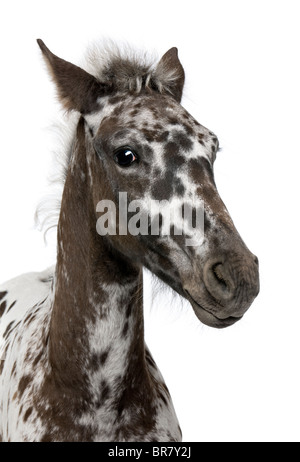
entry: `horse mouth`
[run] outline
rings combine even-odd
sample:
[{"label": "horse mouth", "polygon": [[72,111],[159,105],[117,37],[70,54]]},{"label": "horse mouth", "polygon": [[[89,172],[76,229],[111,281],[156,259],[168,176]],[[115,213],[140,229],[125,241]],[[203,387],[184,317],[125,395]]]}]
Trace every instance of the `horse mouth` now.
[{"label": "horse mouth", "polygon": [[204,324],[210,327],[218,328],[220,329],[228,327],[234,324],[244,316],[237,317],[231,316],[224,318],[220,318],[215,315],[198,303],[191,295],[186,289],[185,291],[186,297],[191,304],[196,315],[199,320]]}]

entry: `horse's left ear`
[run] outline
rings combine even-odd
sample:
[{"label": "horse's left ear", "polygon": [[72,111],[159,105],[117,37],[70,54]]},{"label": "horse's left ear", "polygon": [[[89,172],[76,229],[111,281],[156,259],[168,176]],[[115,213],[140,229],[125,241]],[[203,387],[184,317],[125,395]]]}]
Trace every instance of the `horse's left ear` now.
[{"label": "horse's left ear", "polygon": [[182,95],[185,79],[185,73],[182,65],[178,57],[178,50],[175,46],[165,53],[159,62],[156,68],[155,73],[159,80],[163,82],[165,88],[172,94],[175,99],[179,102],[181,101]]},{"label": "horse's left ear", "polygon": [[42,52],[51,75],[57,87],[59,98],[62,103],[67,110],[76,110],[83,114],[86,114],[92,112],[97,109],[98,105],[97,101],[99,97],[104,96],[112,91],[112,87],[108,84],[104,84],[100,82],[93,76],[79,67],[56,56],[48,49],[42,40],[38,39],[37,42]]}]

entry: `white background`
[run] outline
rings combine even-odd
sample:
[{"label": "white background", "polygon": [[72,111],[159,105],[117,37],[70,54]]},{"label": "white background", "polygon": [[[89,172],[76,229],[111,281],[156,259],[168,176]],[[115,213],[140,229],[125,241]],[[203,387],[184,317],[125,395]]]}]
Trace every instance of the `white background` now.
[{"label": "white background", "polygon": [[298,1],[172,0],[133,1],[71,0],[11,0],[0,4],[1,113],[0,184],[0,280],[4,281],[26,271],[41,270],[53,263],[55,256],[54,233],[50,237],[48,248],[44,245],[42,233],[34,229],[33,212],[45,193],[56,136],[48,127],[61,116],[58,104],[54,102],[54,89],[48,78],[35,39],[41,37],[53,52],[66,59],[79,64],[87,44],[104,36],[126,41],[162,55],[169,47],[176,46],[186,71],[186,83],[183,104],[196,119],[218,135],[223,150],[219,153],[215,168],[217,186],[243,239],[260,260],[261,293],[242,321],[229,329],[220,331],[200,325],[188,304],[182,304],[167,291],[159,292],[151,303],[151,280],[146,278],[146,333],[147,341],[170,389],[183,432],[184,441],[300,441],[300,385],[299,208],[299,161],[300,91],[299,53],[300,37]]}]

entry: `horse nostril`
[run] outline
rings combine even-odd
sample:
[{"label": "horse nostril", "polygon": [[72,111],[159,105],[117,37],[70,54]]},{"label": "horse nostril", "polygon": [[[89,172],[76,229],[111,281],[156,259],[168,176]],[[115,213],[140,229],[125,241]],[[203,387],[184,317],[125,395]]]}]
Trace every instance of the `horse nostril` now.
[{"label": "horse nostril", "polygon": [[212,271],[217,282],[218,283],[225,289],[226,288],[228,288],[228,282],[226,279],[225,273],[224,272],[224,268],[222,263],[217,263],[212,266]]},{"label": "horse nostril", "polygon": [[254,262],[257,266],[259,264],[259,260],[258,260],[257,256],[254,255]]},{"label": "horse nostril", "polygon": [[213,259],[208,259],[205,263],[203,269],[203,280],[206,290],[217,304],[215,309],[225,310],[220,315],[237,316],[244,313],[248,308],[257,294],[259,289],[258,268],[256,261],[258,262],[257,258],[252,254],[232,254],[230,255],[226,254],[221,254]]},{"label": "horse nostril", "polygon": [[225,303],[229,303],[235,295],[235,284],[233,280],[227,264],[216,260],[213,262],[209,260],[205,263],[203,277],[204,275],[204,283],[207,290],[214,299],[221,305]]}]

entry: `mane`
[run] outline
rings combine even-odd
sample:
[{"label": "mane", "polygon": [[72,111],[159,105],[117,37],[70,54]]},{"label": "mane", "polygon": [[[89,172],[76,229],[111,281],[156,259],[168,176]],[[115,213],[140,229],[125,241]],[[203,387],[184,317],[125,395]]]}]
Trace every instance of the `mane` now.
[{"label": "mane", "polygon": [[93,75],[100,81],[106,83],[112,83],[116,91],[140,93],[143,88],[150,88],[162,93],[167,93],[172,94],[172,86],[178,77],[175,71],[170,69],[163,65],[157,66],[158,60],[155,55],[132,47],[125,43],[119,44],[107,39],[99,43],[91,45],[87,51],[83,68]]},{"label": "mane", "polygon": [[[106,39],[98,43],[94,43],[89,46],[83,59],[79,66],[104,83],[112,83],[117,92],[133,92],[137,94],[141,92],[142,88],[148,88],[159,92],[172,94],[172,86],[178,77],[175,72],[160,63],[158,67],[158,59],[156,55],[132,47],[126,43],[118,44],[111,40]],[[35,216],[35,224],[44,234],[45,242],[48,231],[57,227],[60,211],[62,194],[70,159],[72,145],[74,141],[76,127],[80,116],[77,112],[63,114],[63,120],[54,124],[54,131],[57,138],[57,145],[54,151],[54,171],[49,178],[50,190],[37,206]]]}]

